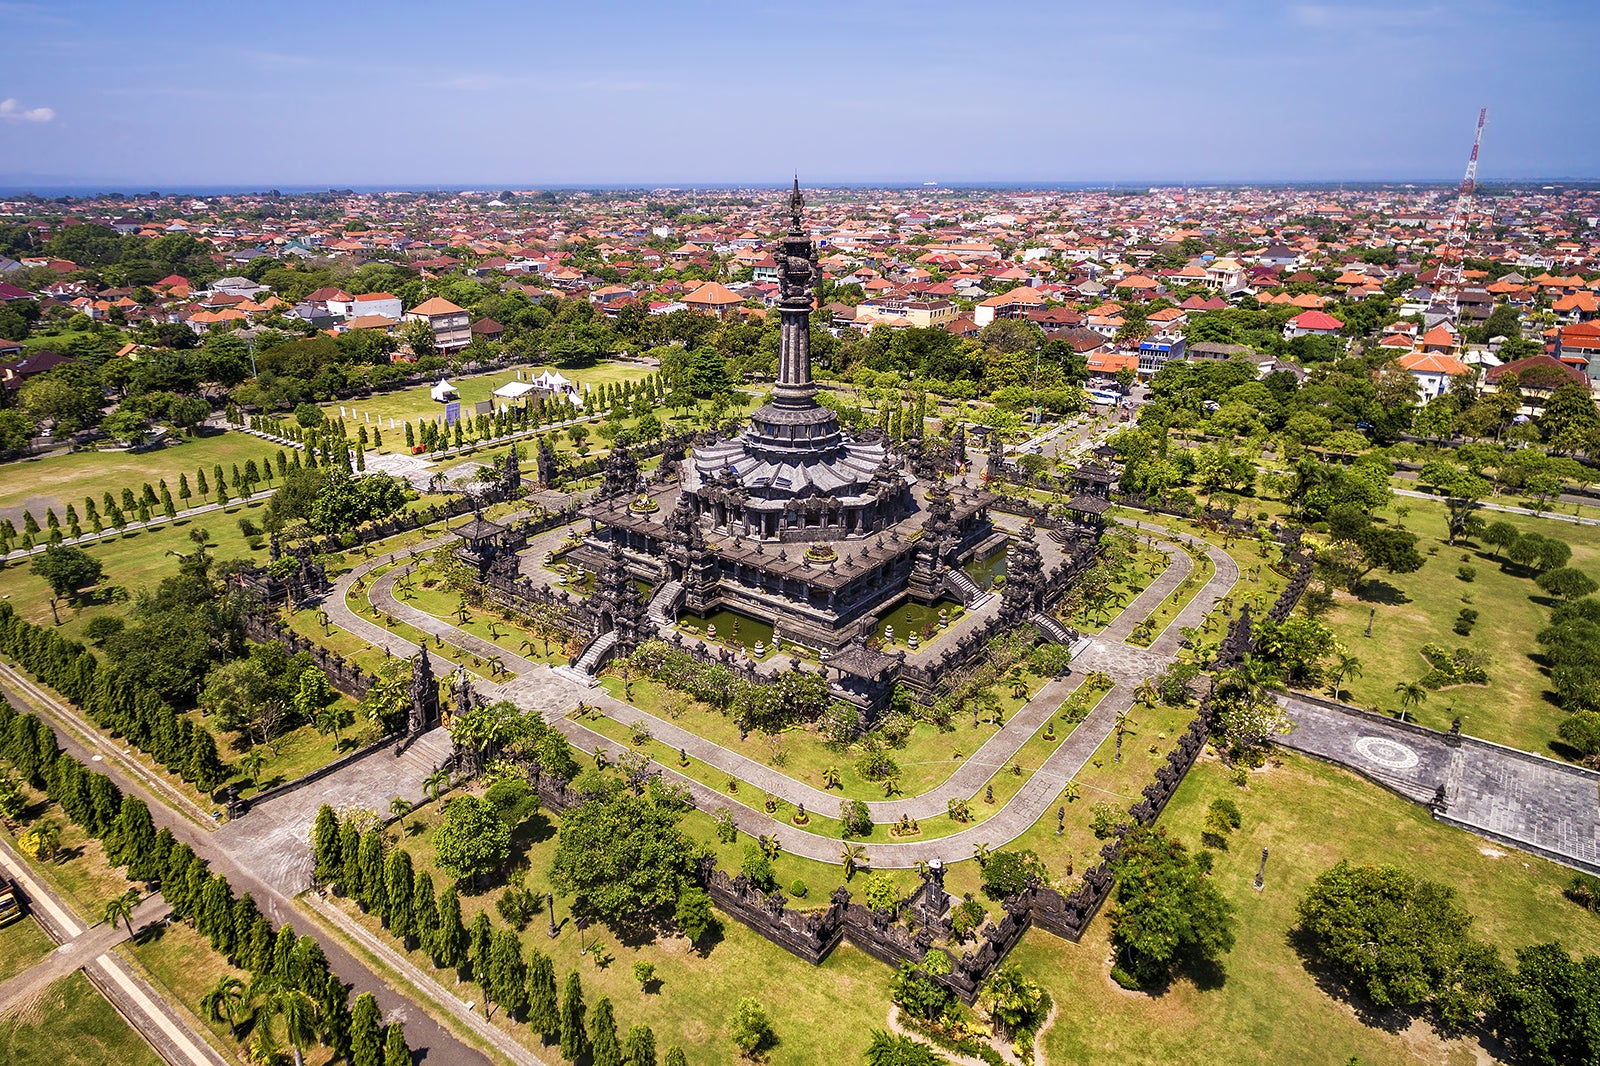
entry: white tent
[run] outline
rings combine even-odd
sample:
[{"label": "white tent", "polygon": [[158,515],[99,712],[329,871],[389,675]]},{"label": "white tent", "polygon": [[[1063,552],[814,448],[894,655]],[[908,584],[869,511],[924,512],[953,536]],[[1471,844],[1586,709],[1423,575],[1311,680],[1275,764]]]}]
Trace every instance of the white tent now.
[{"label": "white tent", "polygon": [[527,393],[535,390],[535,385],[527,382],[513,381],[495,390],[493,395],[508,400],[514,400],[522,397]]},{"label": "white tent", "polygon": [[458,390],[445,379],[441,379],[438,383],[431,388],[430,393],[433,400],[442,403],[448,402],[459,398]]}]

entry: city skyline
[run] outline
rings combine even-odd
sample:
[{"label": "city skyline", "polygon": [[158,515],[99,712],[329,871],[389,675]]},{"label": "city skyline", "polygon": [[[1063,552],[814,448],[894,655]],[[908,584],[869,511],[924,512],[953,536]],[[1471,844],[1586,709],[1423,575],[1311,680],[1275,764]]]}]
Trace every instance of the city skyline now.
[{"label": "city skyline", "polygon": [[1477,107],[1490,107],[1481,181],[1582,180],[1600,177],[1600,119],[1569,102],[1583,94],[1584,47],[1600,20],[1591,7],[1561,2],[1530,10],[1493,0],[1454,4],[1227,4],[1206,8],[1157,0],[1106,11],[1036,5],[993,16],[950,5],[729,9],[709,3],[662,9],[617,4],[599,32],[587,11],[489,12],[470,4],[441,14],[409,2],[323,24],[309,5],[289,4],[278,19],[223,8],[198,21],[181,10],[159,10],[126,22],[101,3],[0,5],[0,28],[22,48],[0,90],[0,187],[73,187],[125,191],[207,187],[434,187],[774,185],[796,169],[813,185],[1373,182],[1454,180],[1464,165]]}]

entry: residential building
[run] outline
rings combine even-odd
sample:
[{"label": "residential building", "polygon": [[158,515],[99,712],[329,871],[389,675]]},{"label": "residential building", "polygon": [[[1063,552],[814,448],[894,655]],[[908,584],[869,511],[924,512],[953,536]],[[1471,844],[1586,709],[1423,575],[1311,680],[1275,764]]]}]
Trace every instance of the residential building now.
[{"label": "residential building", "polygon": [[439,297],[433,297],[404,314],[405,321],[426,321],[433,330],[435,347],[443,351],[449,351],[465,347],[471,340],[470,320],[467,312],[451,302]]}]

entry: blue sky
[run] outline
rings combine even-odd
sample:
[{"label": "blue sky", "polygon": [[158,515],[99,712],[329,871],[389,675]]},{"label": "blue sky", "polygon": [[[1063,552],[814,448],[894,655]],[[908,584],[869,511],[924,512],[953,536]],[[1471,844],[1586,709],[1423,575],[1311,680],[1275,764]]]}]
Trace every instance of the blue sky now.
[{"label": "blue sky", "polygon": [[90,183],[141,189],[205,184],[526,186],[547,183],[779,182],[798,169],[803,181],[1147,181],[1431,179],[1460,177],[1478,107],[1490,106],[1480,179],[1600,177],[1600,124],[1593,47],[1600,34],[1600,2],[1482,0],[1267,2],[1179,0],[967,3],[849,0],[640,3],[299,3],[124,3],[0,0],[0,185]]}]

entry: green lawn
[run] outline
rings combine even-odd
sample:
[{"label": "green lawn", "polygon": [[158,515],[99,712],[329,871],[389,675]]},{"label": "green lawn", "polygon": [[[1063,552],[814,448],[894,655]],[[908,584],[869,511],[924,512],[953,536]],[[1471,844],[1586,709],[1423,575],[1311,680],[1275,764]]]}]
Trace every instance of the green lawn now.
[{"label": "green lawn", "polygon": [[[862,753],[855,744],[844,750],[829,743],[811,729],[800,727],[769,735],[755,730],[742,739],[733,718],[699,702],[684,699],[676,705],[684,708],[675,719],[667,709],[670,690],[655,681],[635,679],[629,703],[758,762],[776,767],[789,777],[823,789],[825,768],[839,770],[841,795],[870,800],[884,799],[882,784],[862,777],[855,766]],[[918,721],[904,747],[888,750],[901,769],[900,786],[903,795],[918,795],[938,788],[965,758],[976,752],[997,730],[996,724],[986,720],[974,725],[969,716],[953,721],[950,731],[942,731],[932,724]],[[1006,719],[1025,703],[1027,698],[1012,696],[1008,681],[994,686]],[[601,679],[602,686],[617,699],[624,699],[624,683],[609,670]],[[1038,691],[1047,680],[1030,674],[1024,676],[1029,695]],[[617,724],[629,728],[634,722],[625,720]]]},{"label": "green lawn", "polygon": [[[1411,509],[1404,526],[1419,535],[1426,562],[1420,570],[1408,575],[1373,574],[1383,584],[1360,600],[1342,593],[1328,618],[1342,642],[1361,660],[1362,676],[1344,683],[1349,702],[1397,711],[1396,684],[1417,680],[1429,669],[1419,650],[1432,641],[1450,649],[1467,646],[1491,655],[1488,686],[1459,686],[1435,691],[1410,715],[1430,728],[1449,729],[1452,717],[1462,715],[1464,732],[1542,754],[1560,755],[1550,747],[1564,713],[1546,697],[1547,675],[1529,656],[1537,651],[1536,633],[1547,624],[1551,606],[1526,571],[1508,569],[1474,544],[1444,545],[1444,505],[1431,501],[1408,499],[1397,501]],[[1600,579],[1600,530],[1546,519],[1484,512],[1487,521],[1507,520],[1523,531],[1535,531],[1567,542],[1572,547],[1572,565]],[[1451,632],[1458,611],[1469,606],[1480,613],[1470,637]],[[1462,564],[1476,568],[1475,580],[1466,583],[1456,575]],[[1364,636],[1370,610],[1375,609],[1372,639]]]},{"label": "green lawn", "polygon": [[[368,424],[366,418],[369,412],[374,426],[381,424],[383,443],[378,452],[404,451],[404,431],[401,423],[436,419],[444,415],[444,405],[433,400],[430,394],[431,384],[343,403],[347,427],[353,436],[358,426]],[[525,379],[535,377],[546,368],[525,366],[508,368],[484,374],[462,377],[448,376],[449,382],[457,388],[465,413],[474,403],[490,399],[495,389],[516,380],[519,369]],[[622,363],[608,363],[589,369],[559,371],[580,387],[640,380],[654,373],[654,369]],[[332,420],[340,417],[341,403],[323,404],[323,412]],[[396,423],[392,431],[389,424],[391,419]]]},{"label": "green lawn", "polygon": [[162,1066],[162,1059],[91,984],[81,972],[73,972],[0,1017],[0,1061],[16,1066]]},{"label": "green lawn", "polygon": [[[1235,788],[1225,767],[1210,757],[1195,765],[1161,821],[1194,848],[1206,804],[1220,795],[1235,799],[1244,823],[1217,858],[1214,878],[1237,910],[1237,944],[1226,962],[1226,981],[1205,990],[1182,978],[1160,997],[1128,993],[1108,979],[1108,923],[1103,913],[1078,946],[1032,930],[1012,956],[1066,1007],[1045,1040],[1050,1062],[1239,1064],[1249,1066],[1288,1062],[1342,1066],[1354,1055],[1363,1063],[1475,1063],[1489,1059],[1469,1039],[1442,1040],[1421,1025],[1397,1034],[1361,1024],[1350,1007],[1321,990],[1287,940],[1295,903],[1312,878],[1339,860],[1394,863],[1454,887],[1477,920],[1477,929],[1508,957],[1515,946],[1558,938],[1572,951],[1600,951],[1600,920],[1567,902],[1560,893],[1572,872],[1544,860],[1491,845],[1477,836],[1434,822],[1426,811],[1348,773],[1300,755],[1287,754],[1280,764],[1252,773],[1248,790]],[[1270,849],[1264,893],[1251,888],[1263,846]]]},{"label": "green lawn", "polygon": [[[179,509],[214,501],[213,467],[221,464],[232,486],[232,466],[253,458],[258,464],[274,460],[279,447],[268,441],[240,432],[225,431],[194,438],[176,436],[163,448],[136,453],[121,451],[85,451],[44,457],[5,464],[0,480],[0,518],[11,518],[20,532],[22,508],[27,507],[43,527],[46,507],[53,506],[64,525],[66,503],[76,506],[85,532],[92,528],[85,513],[84,497],[91,494],[104,515],[102,495],[107,490],[120,499],[121,489],[129,486],[137,494],[146,481],[159,491],[159,481],[165,478]],[[197,470],[203,470],[213,494],[210,500],[192,499],[186,503],[178,498],[180,474],[187,475],[192,491],[197,491]]]},{"label": "green lawn", "polygon": [[[571,970],[579,971],[590,1010],[601,994],[612,998],[620,1030],[641,1022],[655,1029],[659,1055],[676,1043],[697,1066],[734,1066],[740,1059],[728,1036],[727,1019],[738,997],[752,995],[768,1006],[780,1043],[771,1051],[771,1062],[858,1062],[868,1042],[870,1028],[884,1025],[890,969],[847,945],[834,952],[822,967],[814,968],[724,916],[721,935],[703,956],[677,937],[625,945],[599,924],[590,927],[582,937],[591,954],[580,957],[580,939],[563,898],[558,895],[555,912],[562,931],[554,941],[547,936],[547,914],[536,914],[522,935],[525,948],[550,954],[560,983]],[[553,823],[538,815],[518,833],[517,846],[523,858],[526,886],[541,894],[549,889],[547,874],[557,839]],[[477,913],[487,909],[497,927],[505,924],[493,909],[499,887],[461,898],[464,921],[469,925]],[[429,832],[405,833],[403,842],[419,869],[433,867],[433,851]],[[655,963],[659,986],[644,994],[630,972],[637,959]],[[442,973],[440,983],[468,1001],[481,1000],[481,991],[469,982],[456,987],[454,973]],[[493,1019],[537,1051],[537,1038],[496,1011]],[[437,819],[437,806],[428,803],[407,819],[408,824],[431,827]],[[593,949],[599,943],[615,958],[603,968],[594,964]],[[394,947],[399,945],[367,915],[359,919]],[[814,883],[813,900],[824,903],[831,886]],[[410,960],[427,970],[432,963],[415,951]],[[359,915],[354,905],[341,899],[338,904]],[[446,879],[435,871],[435,885],[442,888]],[[780,859],[780,875],[791,868]],[[906,889],[916,875],[907,870]],[[708,830],[710,819],[697,815]]]},{"label": "green lawn", "polygon": [[0,929],[0,982],[28,969],[54,949],[55,945],[32,917],[24,916]]}]

